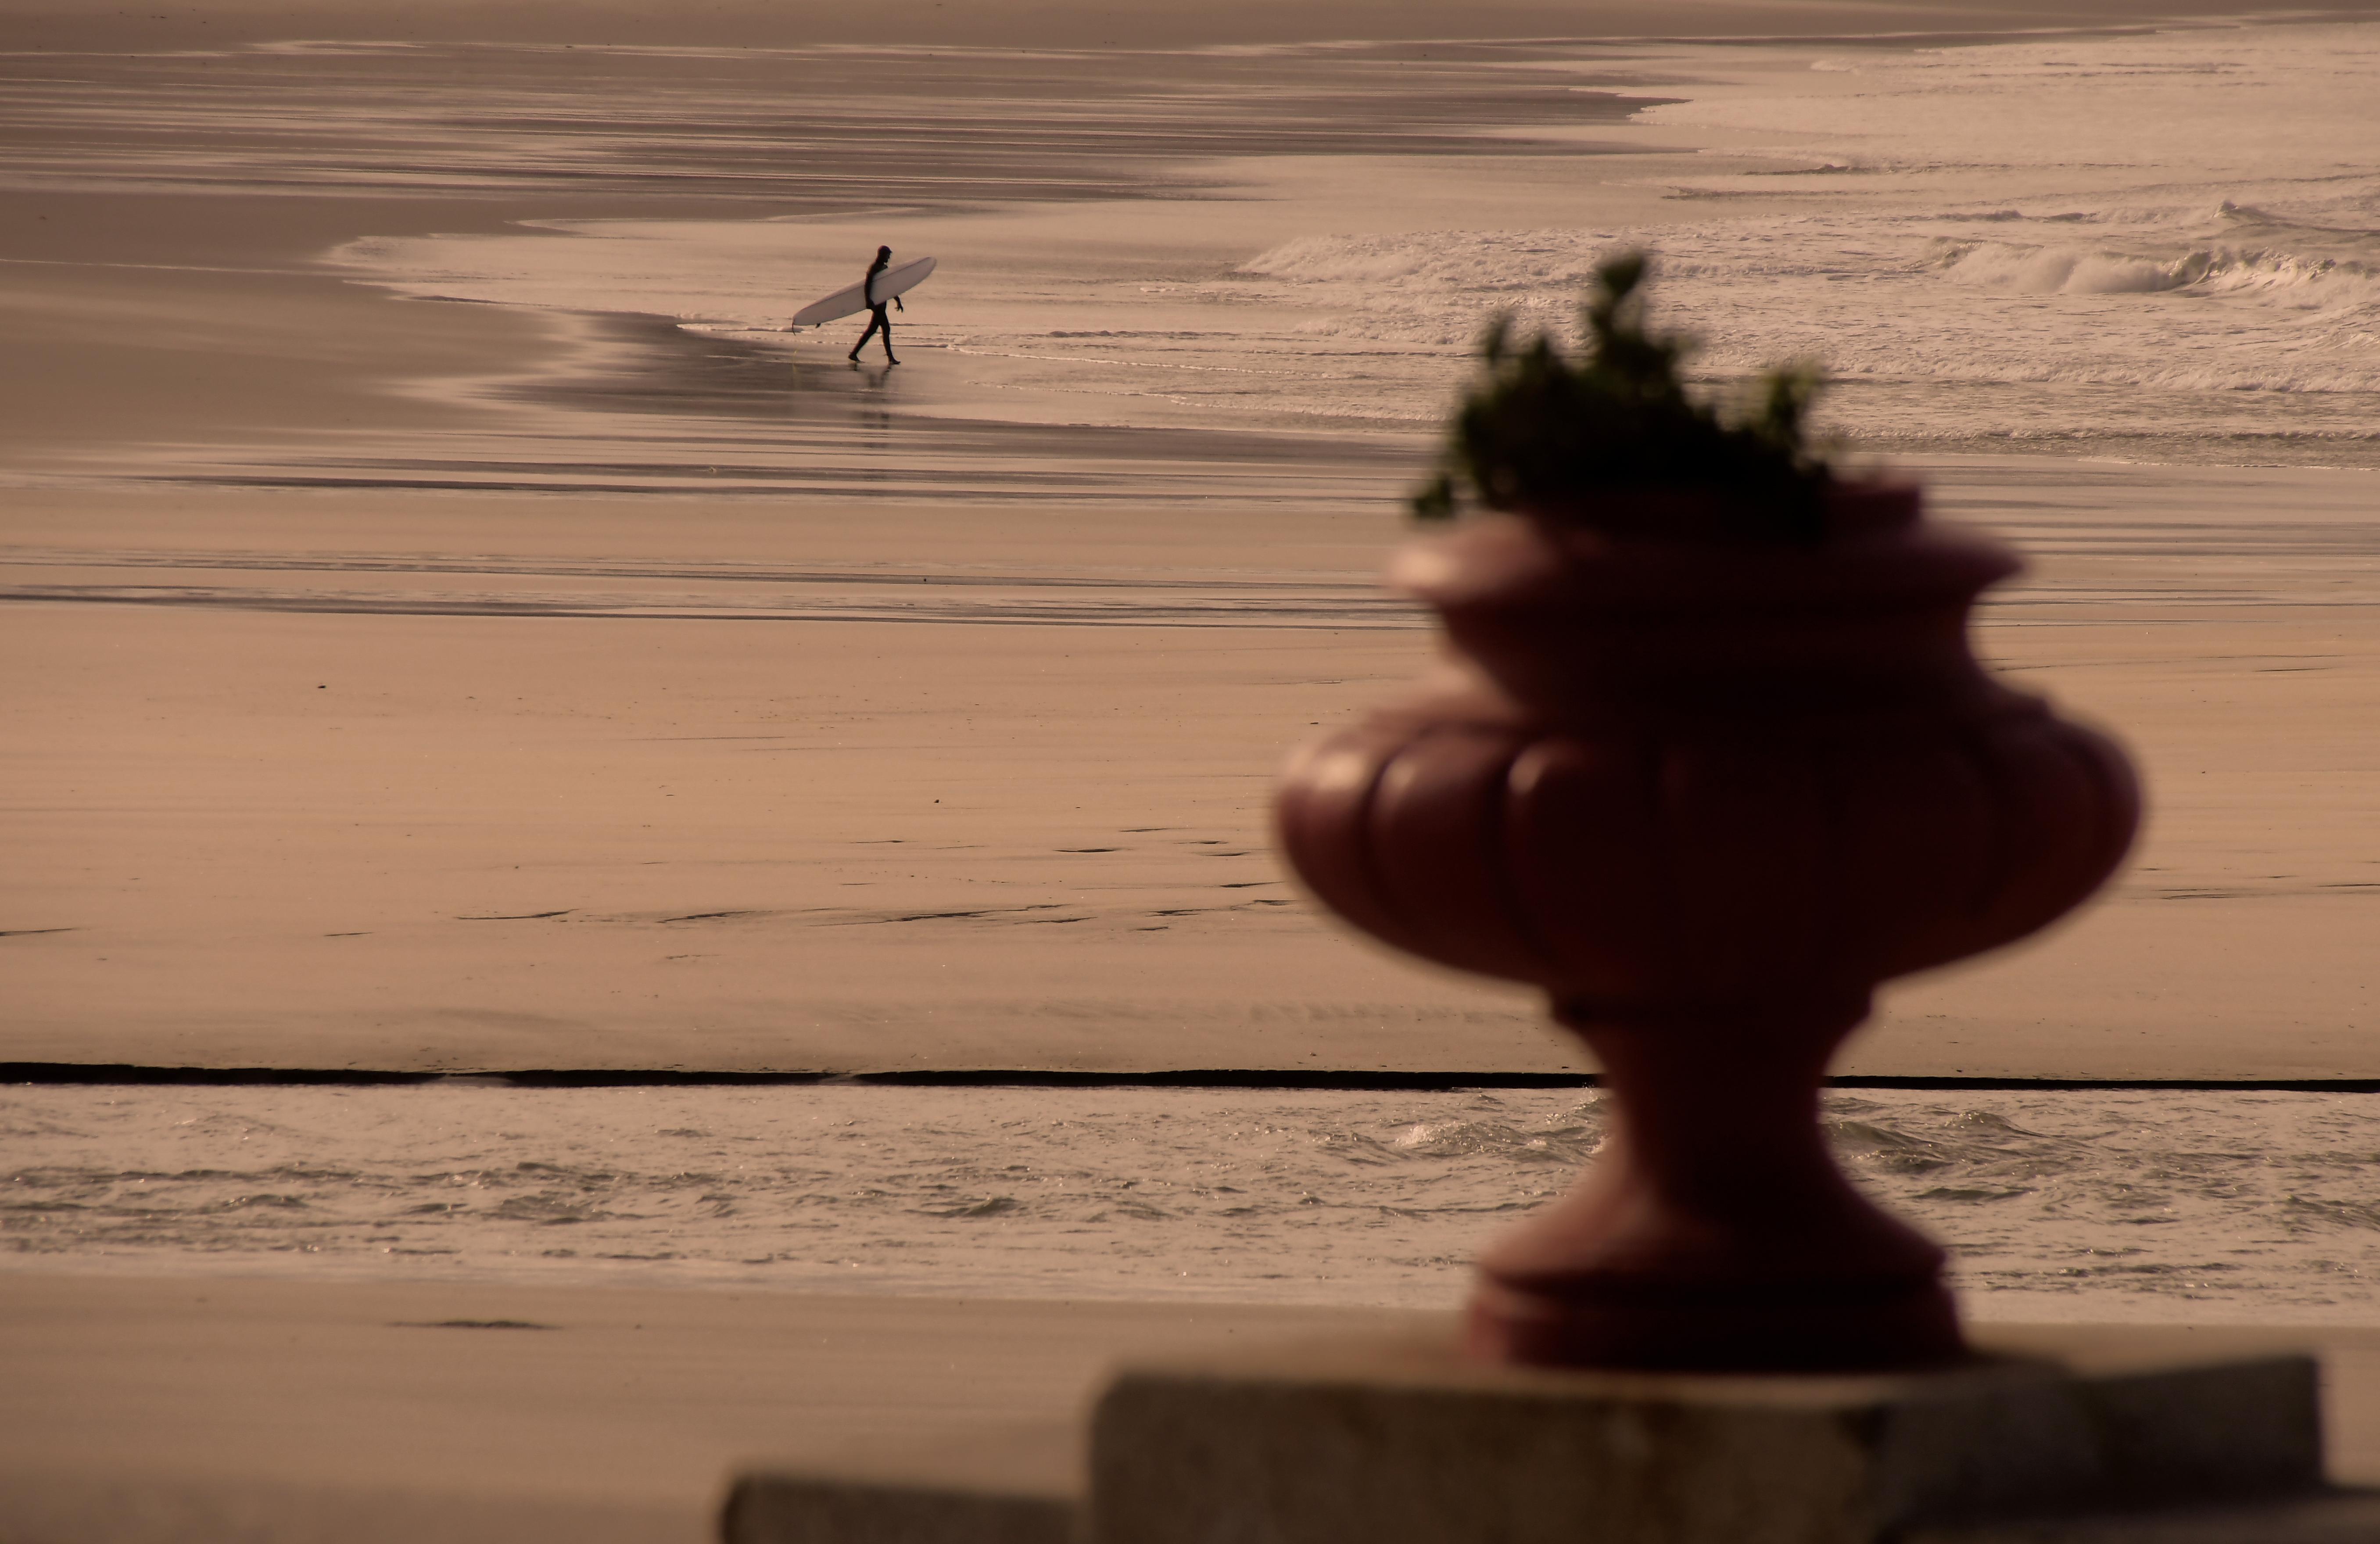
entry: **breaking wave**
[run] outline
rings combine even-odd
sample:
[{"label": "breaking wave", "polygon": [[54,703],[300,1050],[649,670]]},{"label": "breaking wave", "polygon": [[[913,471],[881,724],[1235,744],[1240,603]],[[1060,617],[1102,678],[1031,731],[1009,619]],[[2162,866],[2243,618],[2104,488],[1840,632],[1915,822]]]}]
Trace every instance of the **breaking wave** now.
[{"label": "breaking wave", "polygon": [[[1655,249],[1658,321],[1702,338],[1694,367],[1719,379],[1791,358],[1818,359],[1839,383],[1896,389],[1830,403],[1834,431],[1871,444],[2155,435],[2208,447],[2255,441],[2335,446],[2348,461],[2368,459],[2371,426],[2380,416],[2380,235],[2289,225],[2256,211],[2221,203],[2194,223],[2260,242],[2173,239],[2188,211],[1978,211],[1877,219],[1823,213],[1640,228],[1301,237],[1250,258],[1232,280],[1308,313],[1295,335],[1314,342],[1441,351],[1467,347],[1495,314],[1566,336],[1597,261],[1631,246]],[[2013,388],[1985,405],[1945,387]],[[2127,389],[2087,395],[2027,394],[2039,386]],[[2239,393],[2274,394],[2290,400],[2243,409]],[[1415,399],[1410,416],[1424,419],[1443,407],[1438,395]]]},{"label": "breaking wave", "polygon": [[1996,241],[1939,242],[1936,265],[1954,282],[2025,294],[2145,294],[2187,290],[2207,297],[2252,297],[2292,308],[2330,310],[2347,308],[2380,308],[2380,274],[2362,263],[2282,251],[2199,248],[2164,258],[2060,246],[2031,246]]}]

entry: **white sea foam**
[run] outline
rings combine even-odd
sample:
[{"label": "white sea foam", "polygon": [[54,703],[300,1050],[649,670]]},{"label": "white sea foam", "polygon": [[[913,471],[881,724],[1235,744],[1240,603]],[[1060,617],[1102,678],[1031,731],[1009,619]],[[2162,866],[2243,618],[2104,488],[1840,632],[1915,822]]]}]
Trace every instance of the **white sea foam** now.
[{"label": "white sea foam", "polygon": [[2170,430],[2218,433],[2240,427],[2237,405],[2204,394],[2252,391],[2328,395],[2340,400],[2290,405],[2304,430],[2359,437],[2380,407],[2380,285],[2363,266],[2297,254],[2192,247],[2167,255],[1931,234],[1943,222],[1917,215],[1888,225],[1826,217],[1597,232],[1462,233],[1297,241],[1258,256],[1245,272],[1331,308],[1316,330],[1328,336],[1444,346],[1475,334],[1482,314],[1502,309],[1527,325],[1562,327],[1572,295],[1598,258],[1621,248],[1658,243],[1660,317],[1706,339],[1698,367],[1726,376],[1792,358],[1818,359],[1837,380],[1904,386],[2069,384],[2138,387],[2139,393],[2085,402],[2022,395],[2000,404],[1995,422],[1974,422],[1971,401],[1902,390],[1884,403],[1851,403],[1842,409],[1852,434],[1877,440],[1929,427],[1947,441],[1964,433],[2119,431],[2140,419],[2165,414]]},{"label": "white sea foam", "polygon": [[[0,1090],[0,1268],[297,1273],[305,1275],[844,1288],[968,1295],[1166,1297],[1441,1307],[1458,1302],[1478,1246],[1568,1185],[1603,1137],[1602,1099],[1575,1091],[1402,1093],[818,1088],[545,1090],[434,1086],[421,1088],[25,1088]],[[1987,1318],[2374,1320],[2380,1318],[2380,1214],[2369,1185],[2380,1095],[2228,1092],[1862,1092],[1830,1096],[1825,1124],[1838,1157],[1861,1184],[1950,1245],[1970,1310]]]},{"label": "white sea foam", "polygon": [[2147,293],[2181,287],[2192,281],[2204,260],[2197,254],[2168,261],[2058,247],[2023,247],[1997,242],[1947,243],[1941,261],[1947,274],[1957,281],[2020,293],[2116,294]]}]

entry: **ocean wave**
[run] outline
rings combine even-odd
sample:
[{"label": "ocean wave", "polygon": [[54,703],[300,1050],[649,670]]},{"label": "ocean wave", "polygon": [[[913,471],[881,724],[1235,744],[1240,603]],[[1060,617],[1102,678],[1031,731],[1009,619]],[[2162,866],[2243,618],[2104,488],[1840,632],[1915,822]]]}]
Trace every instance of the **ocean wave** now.
[{"label": "ocean wave", "polygon": [[[1830,428],[1855,441],[2037,441],[2160,432],[2204,440],[2261,436],[2295,445],[2355,443],[2380,406],[2380,176],[2310,158],[2305,144],[2372,120],[2370,30],[2319,29],[2240,38],[2196,35],[1936,50],[1823,60],[1823,67],[1864,77],[1855,92],[1707,95],[1647,110],[1644,122],[1757,130],[1762,147],[1670,189],[1744,208],[1744,215],[1641,225],[1302,237],[1255,255],[1233,278],[1317,314],[1299,335],[1456,350],[1497,313],[1563,334],[1597,261],[1624,247],[1655,251],[1657,318],[1702,340],[1694,367],[1720,380],[1788,358],[1815,358],[1840,380],[1897,384],[1888,418],[1872,415],[1881,399],[1833,398]],[[1834,204],[1779,204],[1775,177],[1858,170],[1864,185]],[[2284,422],[2240,404],[2249,395],[2296,404]],[[1957,389],[1930,403],[1912,393],[1926,385]],[[2008,388],[1985,401],[1968,388]]]},{"label": "ocean wave", "polygon": [[[2130,387],[2133,397],[2035,403],[2046,421],[1973,425],[1977,435],[2118,430],[2127,417],[2174,411],[2206,433],[2236,430],[2228,407],[2157,401],[2143,393],[2380,394],[2380,240],[2348,228],[2291,225],[2241,205],[2207,203],[2189,212],[2168,207],[2025,214],[1997,209],[1885,221],[1843,215],[1798,215],[1644,229],[1467,231],[1301,237],[1253,256],[1224,284],[1261,285],[1275,300],[1308,312],[1292,326],[1299,339],[1447,351],[1469,346],[1494,315],[1567,336],[1597,263],[1631,246],[1655,250],[1657,320],[1703,339],[1698,367],[1719,378],[1789,358],[1815,358],[1838,378],[1979,384]],[[2261,237],[2304,237],[2266,245],[2156,240],[2185,221]],[[2022,240],[2010,225],[2074,227],[2084,220],[2123,241]],[[1417,398],[1408,415],[1374,394],[1377,415],[1428,417],[1443,397]],[[2306,423],[2284,432],[2323,435],[2338,426]]]},{"label": "ocean wave", "polygon": [[2361,262],[2280,250],[2202,247],[2162,257],[2067,246],[1945,240],[1938,242],[1933,263],[1949,278],[1959,283],[2024,294],[2142,294],[2190,290],[2206,296],[2246,296],[2307,309],[2380,308],[2380,272]]},{"label": "ocean wave", "polygon": [[1424,292],[1472,296],[1524,296],[1548,288],[1577,289],[1591,281],[1597,264],[1625,238],[1615,235],[1563,230],[1541,231],[1470,231],[1408,234],[1301,237],[1268,249],[1240,265],[1239,274],[1297,284],[1345,286],[1363,291]]},{"label": "ocean wave", "polygon": [[2026,247],[1988,243],[1946,243],[1940,263],[1947,276],[1958,282],[2024,293],[2115,294],[2153,292],[2180,287],[2199,278],[2189,258],[2164,262],[2116,254],[2056,248]]}]

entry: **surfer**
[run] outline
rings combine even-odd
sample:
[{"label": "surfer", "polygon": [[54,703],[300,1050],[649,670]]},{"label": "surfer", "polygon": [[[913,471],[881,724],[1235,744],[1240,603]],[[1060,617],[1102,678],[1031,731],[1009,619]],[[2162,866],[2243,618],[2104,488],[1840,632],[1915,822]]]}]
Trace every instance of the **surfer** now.
[{"label": "surfer", "polygon": [[[875,298],[874,286],[877,276],[890,266],[892,249],[889,246],[880,246],[862,283],[862,298],[870,309],[870,320],[868,327],[848,356],[851,362],[856,363],[860,353],[869,339],[880,332],[887,364],[896,366],[899,362],[892,353],[887,302]],[[890,297],[890,305],[905,310],[898,296]]]}]

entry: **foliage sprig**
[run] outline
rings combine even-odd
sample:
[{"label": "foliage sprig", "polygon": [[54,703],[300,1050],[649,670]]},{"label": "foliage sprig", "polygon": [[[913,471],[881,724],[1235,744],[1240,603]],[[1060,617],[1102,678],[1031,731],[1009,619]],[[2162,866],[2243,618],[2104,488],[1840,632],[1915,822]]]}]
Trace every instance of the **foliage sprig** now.
[{"label": "foliage sprig", "polygon": [[[1689,395],[1679,373],[1693,339],[1646,331],[1643,288],[1650,264],[1645,253],[1631,251],[1601,263],[1585,313],[1589,346],[1575,363],[1545,334],[1516,346],[1509,317],[1500,317],[1482,339],[1483,379],[1468,391],[1457,414],[1439,472],[1413,495],[1412,511],[1425,521],[1451,518],[1465,487],[1479,503],[1551,523],[1617,536],[1771,544],[1808,544],[1822,539],[1828,464],[1806,442],[1805,415],[1821,380],[1809,365],[1784,366],[1762,376],[1747,409],[1730,422],[1714,403]],[[1695,495],[1682,500],[1606,496],[1649,490]]]}]

